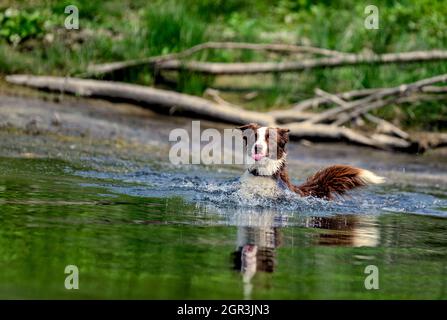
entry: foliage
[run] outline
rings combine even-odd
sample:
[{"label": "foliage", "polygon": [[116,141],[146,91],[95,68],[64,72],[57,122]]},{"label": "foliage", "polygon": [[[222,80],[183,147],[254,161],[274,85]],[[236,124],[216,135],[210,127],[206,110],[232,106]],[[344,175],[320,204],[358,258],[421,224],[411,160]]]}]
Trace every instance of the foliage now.
[{"label": "foliage", "polygon": [[39,11],[29,12],[21,10],[21,11],[11,8],[9,8],[0,13],[0,37],[6,40],[13,45],[17,45],[21,42],[29,38],[36,38],[41,37],[44,35],[46,27],[45,19]]},{"label": "foliage", "polygon": [[[377,0],[374,4],[379,8],[380,26],[379,30],[369,30],[363,27],[365,16],[363,2],[348,0],[337,1],[281,0],[275,3],[265,0],[192,0],[185,2],[177,0],[132,1],[128,0],[95,1],[85,0],[62,1],[50,0],[38,0],[29,2],[6,1],[7,7],[0,5],[1,18],[0,23],[0,74],[20,71],[41,74],[76,75],[83,72],[89,64],[140,58],[180,51],[204,41],[234,41],[292,43],[316,46],[347,52],[374,52],[379,53],[437,49],[447,49],[447,8],[444,1]],[[283,108],[299,100],[312,96],[315,86],[331,92],[396,85],[447,72],[447,64],[443,61],[414,64],[379,66],[375,65],[319,70],[281,76],[259,77],[235,77],[230,81],[224,79],[194,76],[183,73],[177,78],[177,83],[173,88],[181,91],[200,95],[209,86],[219,87],[221,82],[230,83],[221,87],[226,88],[237,82],[243,92],[228,92],[228,97],[236,97],[232,101],[251,109],[266,110],[272,108]],[[442,129],[447,111],[442,102],[404,106],[401,114],[384,110],[380,114],[412,127]],[[193,59],[221,62],[280,60],[282,56],[269,56],[244,50],[208,50],[195,55]],[[69,4],[75,4],[79,9],[81,30],[64,30],[63,23],[65,18],[64,7]],[[154,84],[154,75],[145,68],[138,70],[133,70],[120,79],[150,85]],[[259,93],[255,99],[246,102],[242,97],[245,93],[254,91]],[[5,10],[14,6],[14,18],[5,18]],[[52,43],[45,42],[47,34],[55,36]],[[31,50],[25,39],[34,39]]]}]

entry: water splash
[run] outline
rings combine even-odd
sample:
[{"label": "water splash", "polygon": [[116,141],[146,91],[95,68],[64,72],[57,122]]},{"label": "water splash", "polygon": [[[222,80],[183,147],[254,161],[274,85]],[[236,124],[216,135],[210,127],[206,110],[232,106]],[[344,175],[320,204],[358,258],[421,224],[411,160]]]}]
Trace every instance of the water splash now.
[{"label": "water splash", "polygon": [[187,172],[175,170],[160,172],[147,167],[129,172],[85,171],[78,171],[74,173],[84,177],[104,180],[96,185],[103,186],[116,193],[142,197],[165,197],[180,196],[202,208],[207,208],[224,215],[231,213],[234,217],[234,212],[241,212],[244,216],[248,212],[274,212],[278,215],[286,217],[297,213],[307,215],[321,216],[337,214],[379,214],[389,212],[393,212],[443,216],[447,217],[447,200],[436,197],[427,193],[402,191],[396,188],[385,193],[380,193],[382,187],[373,187],[357,191],[351,192],[349,198],[340,198],[334,201],[328,201],[311,197],[302,198],[290,191],[285,191],[279,198],[273,199],[258,197],[242,198],[238,192],[239,186],[239,178],[233,174],[223,172],[203,171]]}]

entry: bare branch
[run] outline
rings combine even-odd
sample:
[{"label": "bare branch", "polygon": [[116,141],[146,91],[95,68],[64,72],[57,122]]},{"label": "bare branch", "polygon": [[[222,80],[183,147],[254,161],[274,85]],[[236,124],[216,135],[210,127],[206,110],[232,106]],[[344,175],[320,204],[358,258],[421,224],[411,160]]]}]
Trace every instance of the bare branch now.
[{"label": "bare branch", "polygon": [[233,107],[238,107],[233,104],[225,100],[219,95],[219,91],[214,89],[209,88],[205,90],[204,94],[210,96],[215,102],[219,104],[228,106]]},{"label": "bare branch", "polygon": [[[408,139],[409,135],[405,132],[399,128],[387,121],[374,116],[369,114],[365,114],[365,116],[368,120],[377,124],[380,131],[386,133],[390,133],[402,139]],[[326,98],[346,109],[349,109],[349,106],[347,102],[335,95],[333,95],[322,90],[317,88],[315,91],[318,95]],[[342,113],[342,117],[346,116]],[[337,125],[336,121],[333,125]]]},{"label": "bare branch", "polygon": [[165,61],[177,59],[178,60],[189,57],[198,52],[209,49],[241,49],[257,51],[264,51],[288,53],[292,54],[303,53],[314,54],[328,56],[344,56],[348,54],[328,49],[308,46],[302,46],[286,44],[261,44],[253,43],[231,42],[207,42],[192,47],[181,52],[146,58],[117,62],[94,65],[88,66],[87,74],[94,74],[96,75],[109,73],[142,65],[148,65],[153,67],[157,64],[161,63]]},{"label": "bare branch", "polygon": [[392,53],[375,55],[353,54],[346,54],[339,56],[301,60],[302,61],[270,62],[229,63],[221,63],[192,61],[170,60],[157,64],[157,68],[161,70],[186,70],[191,72],[216,75],[231,75],[269,73],[286,72],[294,72],[318,68],[329,68],[352,65],[371,64],[405,63],[414,62],[442,60],[447,59],[447,51],[439,50],[433,50],[431,51],[419,51],[399,53]]},{"label": "bare branch", "polygon": [[447,74],[444,74],[395,87],[383,89],[369,95],[364,98],[348,102],[337,108],[330,109],[306,121],[309,123],[316,123],[332,119],[338,114],[343,112],[350,111],[350,112],[340,117],[334,124],[341,125],[352,119],[357,117],[370,111],[384,106],[394,102],[403,96],[421,90],[422,87],[438,83],[447,81]]},{"label": "bare branch", "polygon": [[[231,106],[218,104],[201,98],[179,93],[136,85],[106,81],[88,80],[73,78],[67,78],[25,75],[13,75],[5,77],[7,81],[14,84],[24,85],[36,88],[70,93],[82,96],[114,99],[118,98],[146,106],[156,106],[170,113],[172,110],[192,113],[199,116],[236,124],[242,124],[254,122],[267,126],[277,126],[275,117],[271,114],[249,111]],[[394,141],[381,141],[372,137],[368,137],[351,129],[330,125],[318,124],[292,123],[288,125],[291,137],[303,139],[324,140],[344,140],[356,144],[382,149],[397,148],[395,149],[412,151],[410,142]]]},{"label": "bare branch", "polygon": [[398,137],[406,140],[410,138],[409,134],[399,128],[391,123],[385,120],[370,114],[364,114],[365,118],[371,122],[372,122],[378,125],[378,131],[381,132],[388,134],[392,134]]},{"label": "bare branch", "polygon": [[[299,111],[303,111],[309,108],[313,108],[330,103],[331,101],[330,99],[322,97],[316,97],[304,100],[303,100],[291,106],[294,110]],[[355,90],[334,94],[336,96],[345,100],[348,100],[365,97],[365,96],[387,89],[385,88],[372,88],[370,89],[365,89]],[[438,94],[447,93],[447,86],[424,86],[421,91],[425,93],[429,93]],[[427,101],[431,99],[427,97]]]},{"label": "bare branch", "polygon": [[89,97],[93,96],[111,99],[118,98],[139,104],[155,106],[164,108],[166,112],[172,113],[172,111],[190,113],[204,117],[237,124],[244,124],[250,122],[255,122],[267,126],[275,123],[275,119],[270,115],[222,105],[213,102],[199,97],[138,85],[129,84],[117,82],[56,77],[23,75],[6,76],[6,80],[11,83],[29,86],[36,88],[69,93]]}]

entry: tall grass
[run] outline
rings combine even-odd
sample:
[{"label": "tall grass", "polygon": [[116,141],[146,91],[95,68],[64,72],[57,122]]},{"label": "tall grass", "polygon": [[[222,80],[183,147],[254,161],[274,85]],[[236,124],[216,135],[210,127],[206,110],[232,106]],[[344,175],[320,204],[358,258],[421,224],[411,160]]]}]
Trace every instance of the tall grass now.
[{"label": "tall grass", "polygon": [[187,10],[187,4],[179,3],[175,3],[171,1],[167,1],[166,3],[153,5],[149,7],[143,17],[145,20],[145,36],[151,55],[165,54],[171,52],[177,52],[198,44],[207,40],[207,26],[203,20],[195,13]]},{"label": "tall grass", "polygon": [[[0,73],[25,72],[44,74],[76,75],[83,72],[88,64],[138,58],[180,51],[205,41],[216,41],[287,42],[305,44],[348,52],[374,52],[378,53],[434,49],[447,49],[447,8],[445,1],[435,0],[378,0],[373,3],[379,7],[380,28],[376,30],[365,29],[363,25],[365,17],[364,8],[369,3],[351,0],[330,1],[292,0],[281,0],[275,3],[267,0],[163,0],[144,1],[118,0],[102,1],[80,0],[61,1],[51,0],[37,0],[29,2],[4,1],[0,6],[0,13],[10,6],[31,12],[40,10],[49,14],[56,28],[63,26],[65,5],[73,4],[79,7],[81,31],[68,31],[52,43],[44,43],[42,39],[32,39],[32,51],[27,43],[14,47],[0,38]],[[267,77],[253,77],[248,82],[254,85],[243,92],[259,91],[258,98],[246,102],[238,92],[229,92],[230,100],[251,109],[261,110],[284,107],[296,101],[313,95],[313,88],[318,87],[331,92],[396,85],[447,72],[447,62],[429,62],[417,64],[376,66],[350,66],[334,69],[305,71],[300,73]],[[405,125],[426,128],[443,129],[447,113],[445,104],[438,102],[404,106],[398,111],[394,106],[380,110],[381,115],[391,120],[398,118]],[[241,61],[262,61],[271,57],[248,51],[209,50],[193,56],[199,60],[228,62]],[[209,86],[216,84],[216,78],[190,74],[183,72],[178,76],[175,88],[180,91],[200,95]],[[152,85],[155,80],[151,70],[141,68],[120,76],[122,80]],[[93,34],[76,45],[63,38],[85,30],[93,30]],[[247,79],[235,78],[234,82],[242,83]]]}]

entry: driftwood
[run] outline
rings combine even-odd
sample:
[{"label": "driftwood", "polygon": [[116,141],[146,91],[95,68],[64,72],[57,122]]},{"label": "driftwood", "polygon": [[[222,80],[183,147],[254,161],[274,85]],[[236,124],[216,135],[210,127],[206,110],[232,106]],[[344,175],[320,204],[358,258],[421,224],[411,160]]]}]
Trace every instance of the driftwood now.
[{"label": "driftwood", "polygon": [[396,87],[385,89],[364,98],[356,101],[351,104],[353,110],[347,115],[343,115],[335,122],[337,125],[341,125],[351,120],[352,119],[378,108],[388,105],[402,97],[416,91],[420,91],[425,86],[441,82],[447,82],[447,74],[444,74],[421,80],[408,84],[404,84]]},{"label": "driftwood", "polygon": [[379,132],[384,133],[390,135],[390,134],[398,137],[404,139],[408,139],[410,138],[409,134],[404,131],[398,127],[389,122],[385,120],[370,114],[364,114],[365,118],[369,121],[374,123],[378,125],[377,129],[378,131]]},{"label": "driftwood", "polygon": [[[412,144],[412,142],[405,139],[394,137],[389,135],[374,133],[376,134],[372,134],[370,138],[377,143],[391,147],[396,149],[400,148],[403,150],[408,149],[406,148],[411,148]],[[420,146],[418,146],[417,151],[418,151],[422,150]]]},{"label": "driftwood", "polygon": [[207,42],[192,47],[181,52],[146,58],[117,62],[94,65],[89,66],[86,74],[97,75],[105,74],[138,66],[147,65],[154,67],[156,65],[169,60],[179,60],[189,57],[198,52],[209,49],[240,49],[258,51],[263,51],[285,53],[295,54],[304,53],[328,56],[342,56],[347,55],[344,53],[327,49],[308,46],[301,46],[286,44],[263,44],[253,43],[231,42]]},{"label": "driftwood", "polygon": [[352,65],[373,64],[403,63],[442,60],[447,59],[447,51],[439,50],[434,50],[430,51],[419,51],[399,53],[377,54],[346,54],[339,56],[309,59],[298,61],[274,62],[223,63],[192,61],[184,61],[175,59],[157,63],[157,69],[162,70],[185,70],[190,72],[215,75],[231,75],[252,74],[269,73],[294,72],[318,68],[331,68]]},{"label": "driftwood", "polygon": [[[346,53],[323,48],[285,44],[265,44],[230,42],[207,42],[195,46],[181,52],[153,57],[101,64],[89,66],[85,75],[101,75],[134,67],[146,65],[157,70],[186,70],[191,72],[216,75],[258,74],[263,73],[293,72],[317,68],[324,68],[345,66],[349,65],[372,64],[403,63],[442,60],[447,59],[447,51],[443,50],[420,51],[380,54],[360,54]],[[198,52],[207,49],[238,49],[262,51],[295,54],[310,54],[320,56],[296,61],[272,62],[226,63],[221,63],[183,60]]]},{"label": "driftwood", "polygon": [[[308,125],[304,123],[302,124],[289,124],[288,127],[292,136],[301,138],[301,139],[318,137],[322,139],[327,139],[329,138],[343,140],[348,140],[355,143],[374,147],[378,142],[356,133],[349,129],[332,126],[322,125]],[[206,89],[205,94],[210,96],[219,104],[231,107],[238,107],[221,98],[218,90],[210,89]],[[268,113],[275,118],[275,122],[270,125],[277,125],[277,116],[281,116],[282,111],[277,111]],[[405,141],[398,141],[397,146],[406,148]],[[383,145],[391,145],[390,141],[382,139],[380,140]]]},{"label": "driftwood", "polygon": [[286,44],[255,43],[233,42],[205,42],[207,43],[200,44],[187,50],[183,52],[183,57],[185,57],[185,52],[187,52],[186,56],[191,56],[191,50],[195,51],[193,53],[203,50],[208,49],[238,49],[258,51],[263,51],[284,53],[295,54],[303,54],[303,53],[319,55],[330,56],[339,56],[346,55],[346,53],[328,49],[316,47],[309,46],[305,46]]},{"label": "driftwood", "polygon": [[[333,123],[336,125],[341,125],[352,119],[362,115],[372,110],[391,104],[400,98],[413,92],[420,91],[422,87],[436,83],[447,81],[447,74],[444,74],[410,83],[390,88],[386,88],[376,91],[369,95],[363,98],[349,102],[345,102],[337,108],[329,109],[306,121],[307,123],[312,124],[332,120],[338,116],[338,119]],[[342,99],[334,95],[326,96],[323,98],[331,100],[339,101]]]},{"label": "driftwood", "polygon": [[[326,97],[317,96],[309,99],[303,100],[291,106],[293,110],[299,111],[303,111],[310,108],[314,108],[330,103],[332,100]],[[384,89],[382,88],[372,89],[368,89],[354,90],[346,92],[333,94],[334,95],[345,100],[350,100],[356,98],[363,97],[376,92],[379,90]]]},{"label": "driftwood", "polygon": [[445,133],[419,133],[421,134],[417,134],[418,141],[420,141],[421,146],[426,149],[433,148],[447,147],[447,134]]},{"label": "driftwood", "polygon": [[[334,95],[319,89],[314,90],[318,97],[307,100],[306,104],[309,105],[313,103],[332,103],[339,106],[313,116],[308,116],[299,124],[302,126],[308,125],[315,126],[319,123],[328,122],[335,128],[339,128],[348,121],[364,116],[367,120],[376,124],[378,133],[374,134],[369,137],[375,144],[391,146],[395,148],[409,149],[414,148],[421,150],[425,147],[441,146],[444,143],[414,143],[408,134],[393,124],[385,120],[367,113],[373,110],[394,103],[399,103],[420,101],[426,99],[440,98],[445,99],[445,96],[439,96],[438,93],[444,93],[446,87],[437,87],[432,85],[438,83],[443,83],[447,82],[447,74],[445,74],[390,88],[371,89],[354,91]],[[286,122],[292,120],[296,120],[306,113],[293,109],[282,115],[282,119],[277,117],[277,121]],[[357,100],[347,101],[342,97],[354,98],[353,97],[363,97]],[[293,118],[293,110],[300,116]],[[433,95],[426,96],[428,91]],[[356,137],[350,137],[350,140],[356,139]],[[363,141],[364,145],[369,142]]]},{"label": "driftwood", "polygon": [[36,88],[60,92],[64,92],[82,96],[124,100],[140,104],[162,107],[167,113],[181,112],[185,112],[194,114],[213,119],[218,119],[226,122],[238,124],[244,124],[248,122],[257,122],[263,125],[268,125],[274,122],[274,118],[267,114],[228,107],[213,102],[202,98],[180,93],[137,85],[109,81],[89,80],[74,78],[53,77],[24,75],[13,75],[5,77],[7,81],[14,84],[24,85]]},{"label": "driftwood", "polygon": [[410,152],[417,152],[421,151],[413,142],[398,138],[390,139],[383,139],[383,137],[378,135],[373,135],[370,137],[358,133],[351,129],[343,127],[339,127],[331,125],[317,124],[291,123],[286,126],[290,129],[290,135],[297,138],[303,139],[316,140],[320,139],[324,140],[328,139],[346,141],[356,144],[367,146],[379,149],[391,149]]},{"label": "driftwood", "polygon": [[[117,83],[100,82],[96,88],[92,83],[80,83],[81,79],[66,79],[69,83],[62,91],[80,94],[88,93],[97,96],[109,98],[114,97],[136,102],[160,106],[171,111],[181,111],[233,123],[257,122],[264,125],[277,125],[286,124],[291,130],[291,137],[307,139],[342,139],[350,142],[384,149],[389,148],[414,151],[418,149],[418,143],[413,142],[408,134],[393,124],[368,113],[389,104],[410,103],[428,100],[446,99],[447,87],[432,86],[447,80],[447,75],[438,76],[391,88],[380,88],[357,90],[334,94],[317,89],[315,98],[305,100],[295,104],[291,110],[278,110],[265,113],[247,111],[221,98],[218,91],[209,89],[204,93],[215,101],[213,102],[200,98],[167,91]],[[282,44],[262,44],[227,42],[207,42],[193,47],[181,52],[154,57],[121,62],[90,66],[87,74],[99,75],[142,65],[147,65],[158,72],[162,70],[183,71],[214,75],[227,75],[292,72],[316,68],[324,68],[366,64],[406,63],[413,62],[443,60],[447,59],[447,51],[439,50],[381,54],[354,54],[313,47]],[[206,49],[225,49],[250,50],[301,55],[300,60],[280,62],[219,63],[187,60],[194,54]],[[363,122],[362,118],[377,125],[377,133],[368,137],[342,126],[353,119],[356,124]],[[326,104],[334,104],[338,106],[318,114],[303,111],[309,108]],[[22,83],[41,88],[43,83],[38,84],[36,79],[24,81],[10,78],[11,82]],[[54,89],[58,80],[47,78],[47,89]],[[302,54],[311,54],[315,57],[302,58]]]},{"label": "driftwood", "polygon": [[[333,101],[329,98],[317,96],[309,99],[303,100],[291,106],[291,108],[299,112],[305,111],[310,108],[314,108],[325,105]],[[364,97],[377,92],[382,91],[387,88],[374,88],[370,89],[366,89],[354,90],[340,93],[332,94],[345,100],[349,100]],[[421,88],[421,92],[429,94],[440,94],[447,93],[447,86],[426,86]],[[434,96],[427,96],[425,97],[414,97],[416,98],[409,97],[406,100],[402,99],[398,100],[402,102],[428,100],[435,100],[438,98]],[[441,95],[440,99],[445,99]]]},{"label": "driftwood", "polygon": [[[394,135],[402,139],[408,139],[409,135],[405,132],[399,128],[387,121],[374,116],[369,114],[365,114],[365,116],[368,120],[377,124],[378,126],[378,131],[388,134]],[[333,95],[322,90],[317,88],[315,91],[317,95],[328,98],[329,99],[336,104],[337,104],[342,108],[347,109],[349,106],[347,102],[341,98],[335,95]],[[336,125],[336,122],[333,123]]]},{"label": "driftwood", "polygon": [[[5,77],[7,81],[14,84],[30,86],[35,88],[69,93],[83,96],[125,100],[140,104],[160,107],[170,113],[178,111],[192,113],[199,116],[236,124],[242,124],[254,122],[267,126],[277,126],[278,122],[273,114],[249,111],[228,105],[219,104],[202,98],[179,93],[136,85],[115,82],[69,78],[23,75],[13,75]],[[314,124],[294,122],[287,125],[292,138],[323,140],[342,140],[361,145],[382,149],[395,149],[407,151],[415,151],[413,144],[406,140],[395,138],[391,140],[378,139],[373,136],[368,137],[348,128],[322,124]]]}]

